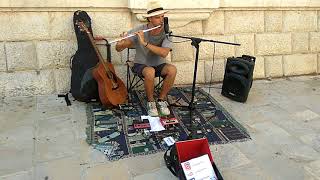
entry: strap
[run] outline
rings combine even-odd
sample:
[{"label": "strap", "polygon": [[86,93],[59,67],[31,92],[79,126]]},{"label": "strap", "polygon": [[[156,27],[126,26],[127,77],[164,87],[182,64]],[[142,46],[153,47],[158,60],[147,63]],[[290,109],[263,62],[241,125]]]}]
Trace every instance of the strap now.
[{"label": "strap", "polygon": [[173,145],[169,146],[169,147],[164,154],[164,160],[168,169],[170,170],[173,175],[177,177],[177,172],[176,174],[175,170],[172,165],[173,165],[173,158],[172,160],[171,156],[168,155],[168,151],[172,151],[171,150],[174,145]]},{"label": "strap", "polygon": [[59,94],[58,97],[64,97],[64,98],[66,102],[67,106],[71,106],[71,103],[68,96],[69,93],[65,93],[67,94]]}]

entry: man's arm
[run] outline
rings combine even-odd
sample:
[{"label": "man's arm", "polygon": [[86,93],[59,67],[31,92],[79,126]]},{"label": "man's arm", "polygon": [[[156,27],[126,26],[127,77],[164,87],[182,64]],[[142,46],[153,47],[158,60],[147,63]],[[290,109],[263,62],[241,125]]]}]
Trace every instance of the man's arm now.
[{"label": "man's arm", "polygon": [[169,53],[170,52],[170,48],[163,47],[159,47],[150,43],[145,43],[144,46],[154,53],[162,57],[162,58],[166,58],[166,57]]},{"label": "man's arm", "polygon": [[125,40],[118,41],[116,45],[116,51],[119,52],[125,49],[126,48],[132,48],[134,44],[133,44],[132,40],[128,39],[123,39]]},{"label": "man's arm", "polygon": [[143,46],[147,48],[152,52],[162,57],[163,58],[165,58],[168,54],[170,52],[170,48],[165,47],[161,47],[157,46],[145,41],[144,36],[144,32],[141,30],[135,33],[139,38],[139,41]]}]

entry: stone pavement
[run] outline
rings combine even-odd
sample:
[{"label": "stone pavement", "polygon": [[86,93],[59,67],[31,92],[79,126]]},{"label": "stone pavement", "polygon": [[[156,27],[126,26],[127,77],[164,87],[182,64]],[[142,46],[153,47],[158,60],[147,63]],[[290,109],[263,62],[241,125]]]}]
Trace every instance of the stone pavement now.
[{"label": "stone pavement", "polygon": [[[57,94],[47,96],[1,98],[0,105],[0,180],[129,180],[169,180],[177,179],[166,169],[163,159],[163,153],[154,154],[123,159],[113,162],[109,162],[102,153],[87,145],[85,132],[86,120],[85,103],[72,102],[72,106],[67,107],[63,98],[57,98]],[[226,180],[316,180],[320,178],[320,76],[306,76],[272,80],[255,80],[246,103],[240,103],[232,101],[220,95],[221,89],[211,88],[211,93],[249,132],[252,138],[250,141],[219,145],[214,145],[210,147],[216,163]],[[221,84],[217,84],[213,87],[221,87]]]}]

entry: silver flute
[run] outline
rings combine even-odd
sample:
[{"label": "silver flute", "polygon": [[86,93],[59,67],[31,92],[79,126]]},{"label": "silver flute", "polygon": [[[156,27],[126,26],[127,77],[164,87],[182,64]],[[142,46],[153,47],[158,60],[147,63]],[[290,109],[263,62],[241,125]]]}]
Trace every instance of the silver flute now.
[{"label": "silver flute", "polygon": [[[114,40],[109,42],[109,44],[110,44],[120,41],[124,39],[128,39],[127,38],[135,36],[137,34],[129,34],[128,36],[117,39]],[[161,27],[161,25],[160,25],[153,27],[149,29],[143,30],[143,32],[147,32]]]}]

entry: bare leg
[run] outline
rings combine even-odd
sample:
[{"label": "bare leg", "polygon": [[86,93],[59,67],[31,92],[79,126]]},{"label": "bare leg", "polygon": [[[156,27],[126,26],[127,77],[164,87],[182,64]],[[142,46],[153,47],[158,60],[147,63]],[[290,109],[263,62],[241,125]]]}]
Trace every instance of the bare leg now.
[{"label": "bare leg", "polygon": [[142,73],[144,77],[144,85],[146,93],[147,98],[149,102],[154,101],[154,95],[153,97],[154,91],[154,83],[155,73],[155,69],[152,67],[145,67],[142,72]]},{"label": "bare leg", "polygon": [[163,68],[161,74],[161,75],[165,76],[165,78],[163,82],[162,88],[160,93],[159,98],[160,99],[164,100],[168,93],[172,87],[176,76],[177,70],[175,66],[170,64],[166,64]]}]

